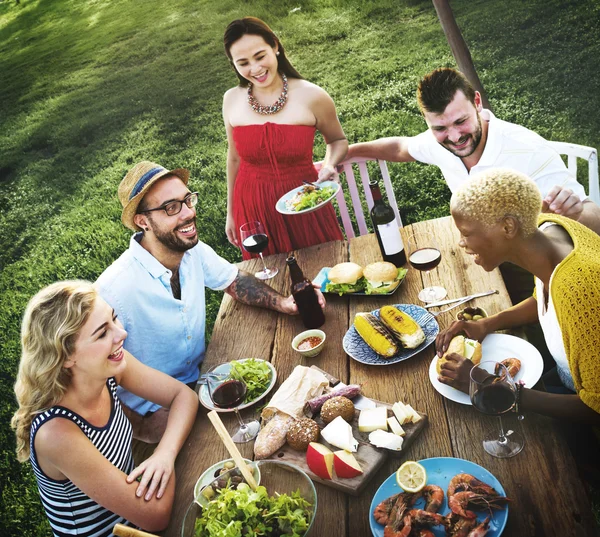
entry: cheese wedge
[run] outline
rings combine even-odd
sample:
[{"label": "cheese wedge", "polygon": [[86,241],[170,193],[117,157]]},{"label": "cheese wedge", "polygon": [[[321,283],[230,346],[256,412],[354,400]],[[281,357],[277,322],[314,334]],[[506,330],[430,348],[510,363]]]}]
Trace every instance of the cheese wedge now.
[{"label": "cheese wedge", "polygon": [[387,408],[383,407],[375,407],[377,408],[363,409],[360,413],[358,423],[359,432],[371,432],[379,429],[387,431],[388,427],[387,420]]},{"label": "cheese wedge", "polygon": [[405,432],[395,417],[391,417],[387,419],[387,420],[389,427],[393,433],[399,436],[404,436]]},{"label": "cheese wedge", "polygon": [[330,444],[341,449],[352,452],[356,452],[358,448],[358,441],[353,436],[351,426],[340,416],[338,416],[324,428],[321,432],[322,437]]},{"label": "cheese wedge", "polygon": [[398,421],[400,425],[404,425],[410,422],[412,418],[412,413],[409,413],[401,402],[397,402],[393,404],[392,410]]},{"label": "cheese wedge", "polygon": [[392,450],[399,451],[401,450],[403,442],[403,438],[395,434],[387,432],[381,430],[377,430],[369,433],[369,439],[370,443],[376,446]]},{"label": "cheese wedge", "polygon": [[407,411],[411,413],[411,421],[412,423],[416,423],[422,419],[422,417],[413,409],[411,405],[407,404],[405,406],[405,410],[409,410]]}]

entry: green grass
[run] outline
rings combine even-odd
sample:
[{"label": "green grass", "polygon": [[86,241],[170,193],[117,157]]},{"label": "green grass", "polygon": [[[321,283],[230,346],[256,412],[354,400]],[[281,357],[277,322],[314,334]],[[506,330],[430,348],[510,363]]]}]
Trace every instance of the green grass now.
[{"label": "green grass", "polygon": [[[415,101],[415,86],[425,71],[454,63],[430,0],[282,0],[278,1],[152,0],[23,0],[19,6],[7,0],[0,2],[0,118],[0,323],[0,424],[0,524],[4,535],[48,535],[49,531],[29,467],[15,462],[13,434],[8,425],[15,406],[12,390],[19,358],[19,322],[28,299],[44,285],[64,278],[94,278],[126,248],[130,234],[121,226],[116,190],[121,177],[137,160],[150,159],[167,166],[186,166],[192,171],[192,186],[200,192],[199,227],[202,239],[233,262],[241,257],[224,239],[226,138],[220,112],[222,94],[237,81],[221,49],[222,32],[229,20],[251,14],[266,19],[280,35],[295,65],[305,77],[327,89],[335,100],[342,123],[350,142],[397,134],[416,134],[425,127]],[[503,0],[453,0],[452,5],[497,116],[523,124],[549,138],[600,147],[600,117],[595,110],[600,79],[598,74],[600,6],[595,0]],[[415,163],[389,166],[405,223],[447,214],[449,193],[437,169]],[[220,294],[208,293],[208,326],[210,331],[220,300]],[[320,139],[315,147],[315,160],[323,157],[324,145]]]}]

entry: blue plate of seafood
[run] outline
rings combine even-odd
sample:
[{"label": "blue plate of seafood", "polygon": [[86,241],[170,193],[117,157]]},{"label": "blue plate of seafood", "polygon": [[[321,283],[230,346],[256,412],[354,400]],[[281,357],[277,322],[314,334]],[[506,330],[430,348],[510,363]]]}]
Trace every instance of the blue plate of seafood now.
[{"label": "blue plate of seafood", "polygon": [[[434,342],[439,330],[438,323],[431,313],[419,306],[411,304],[394,304],[394,306],[414,319],[417,324],[422,328],[425,334],[425,341],[414,349],[400,348],[396,354],[388,358],[378,354],[366,344],[353,325],[349,329],[346,333],[343,339],[343,347],[345,352],[356,361],[370,365],[390,365],[407,359],[417,354]],[[379,319],[380,315],[379,309],[370,312]]]},{"label": "blue plate of seafood", "polygon": [[295,215],[308,213],[324,207],[327,203],[331,202],[340,189],[340,184],[334,181],[324,181],[314,185],[302,185],[284,194],[277,202],[275,207],[278,212],[285,215]]},{"label": "blue plate of seafood", "polygon": [[[399,536],[411,532],[407,525],[417,525],[421,528],[425,527],[436,537],[444,537],[449,534],[467,535],[472,529],[487,527],[486,537],[497,537],[501,535],[506,525],[508,517],[507,499],[502,485],[488,470],[472,462],[463,459],[439,457],[418,461],[425,467],[427,474],[427,486],[421,493],[406,495],[397,483],[395,473],[386,479],[374,495],[370,508],[370,528],[374,537],[383,537],[385,525],[390,525],[393,531],[390,535]],[[402,515],[401,519],[397,518],[398,512]]]}]

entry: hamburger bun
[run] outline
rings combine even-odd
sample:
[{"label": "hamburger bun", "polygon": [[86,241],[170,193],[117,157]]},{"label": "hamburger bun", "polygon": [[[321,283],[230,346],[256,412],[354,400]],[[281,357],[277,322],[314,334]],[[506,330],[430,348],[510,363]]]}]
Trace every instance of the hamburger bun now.
[{"label": "hamburger bun", "polygon": [[478,365],[482,358],[482,349],[481,345],[478,341],[466,338],[461,335],[454,337],[451,341],[447,350],[442,357],[438,359],[436,366],[436,370],[438,374],[441,374],[441,368],[442,364],[448,361],[447,357],[449,354],[456,353],[472,361],[474,365]]},{"label": "hamburger bun", "polygon": [[350,262],[345,262],[336,265],[330,269],[327,276],[330,282],[337,284],[355,284],[363,275],[363,268],[358,264]]},{"label": "hamburger bun", "polygon": [[396,266],[389,262],[381,261],[379,262],[371,263],[364,268],[363,274],[366,279],[372,282],[392,282],[398,277],[398,270]]}]

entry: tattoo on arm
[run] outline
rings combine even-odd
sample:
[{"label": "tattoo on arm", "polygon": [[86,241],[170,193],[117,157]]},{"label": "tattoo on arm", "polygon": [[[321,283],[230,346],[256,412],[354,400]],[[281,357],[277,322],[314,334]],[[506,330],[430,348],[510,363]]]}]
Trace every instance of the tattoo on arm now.
[{"label": "tattoo on arm", "polygon": [[284,297],[272,288],[248,273],[240,270],[235,279],[225,291],[235,299],[245,304],[276,310],[279,310],[279,306],[280,300]]}]

